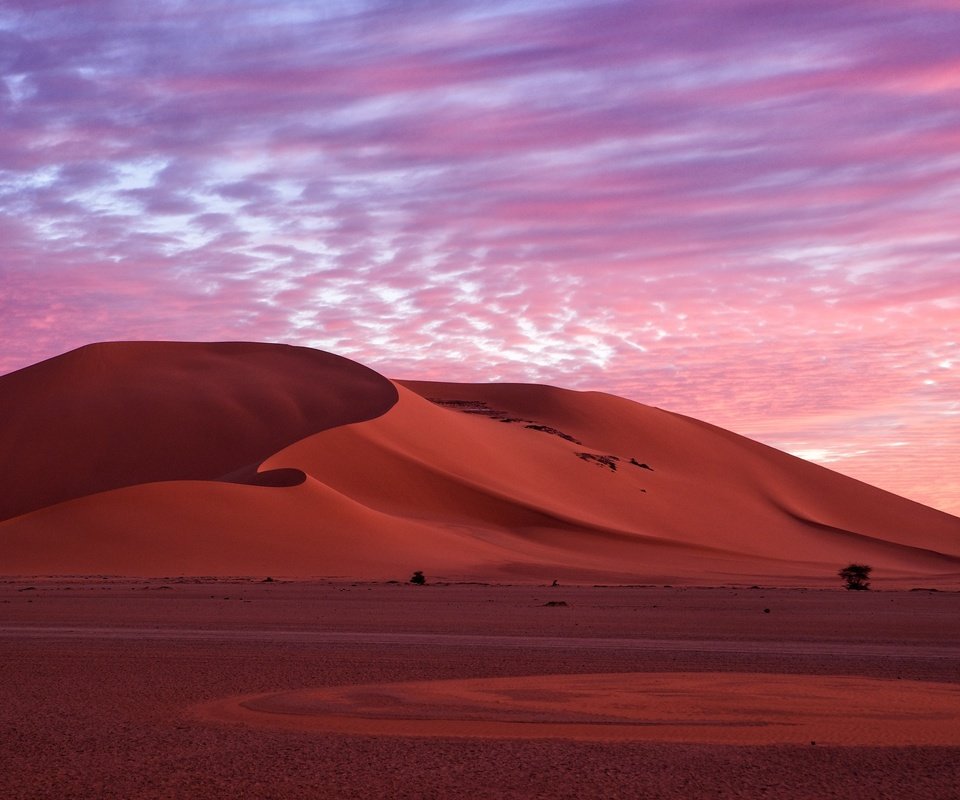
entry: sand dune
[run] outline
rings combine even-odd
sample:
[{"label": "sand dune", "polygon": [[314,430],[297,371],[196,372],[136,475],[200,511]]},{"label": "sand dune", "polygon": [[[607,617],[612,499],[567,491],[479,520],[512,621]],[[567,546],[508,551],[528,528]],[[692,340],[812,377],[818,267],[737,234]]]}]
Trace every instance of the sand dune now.
[{"label": "sand dune", "polygon": [[261,461],[279,448],[320,430],[377,416],[387,410],[397,397],[393,386],[375,372],[341,357],[305,348],[243,343],[182,343],[114,342],[86,346],[0,378],[0,450],[3,454],[0,519],[6,519],[62,501],[120,487],[163,480],[252,477]]},{"label": "sand dune", "polygon": [[390,381],[355,363],[317,351],[271,345],[114,344],[89,347],[0,378],[0,441],[13,456],[3,467],[7,492],[0,527],[0,558],[7,573],[258,574],[404,579],[415,568],[449,579],[644,582],[764,582],[780,584],[836,584],[836,567],[857,560],[874,565],[876,581],[960,584],[960,519],[887,493],[696,420],[612,396],[531,385],[477,385]]}]

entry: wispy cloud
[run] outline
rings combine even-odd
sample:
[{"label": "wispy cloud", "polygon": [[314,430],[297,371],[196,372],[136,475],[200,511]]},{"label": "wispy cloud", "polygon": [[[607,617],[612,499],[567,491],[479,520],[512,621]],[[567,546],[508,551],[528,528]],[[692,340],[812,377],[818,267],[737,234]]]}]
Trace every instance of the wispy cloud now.
[{"label": "wispy cloud", "polygon": [[331,349],[398,377],[529,380],[610,391],[704,418],[959,513],[960,224],[960,8],[954,2],[749,2],[397,2],[63,3],[5,2],[0,20],[0,371],[10,370],[89,341],[122,338],[283,340]]}]

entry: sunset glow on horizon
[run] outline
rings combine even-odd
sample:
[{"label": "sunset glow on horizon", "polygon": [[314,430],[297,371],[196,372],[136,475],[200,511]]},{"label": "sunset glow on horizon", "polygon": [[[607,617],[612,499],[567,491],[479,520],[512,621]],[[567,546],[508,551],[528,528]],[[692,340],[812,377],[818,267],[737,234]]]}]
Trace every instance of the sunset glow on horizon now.
[{"label": "sunset glow on horizon", "polygon": [[276,341],[321,348],[356,360],[394,379],[533,382],[608,392],[705,420],[956,515],[960,511],[960,3],[953,0],[605,2],[193,2],[60,2],[20,0],[0,8],[0,375],[90,342],[123,339]]}]

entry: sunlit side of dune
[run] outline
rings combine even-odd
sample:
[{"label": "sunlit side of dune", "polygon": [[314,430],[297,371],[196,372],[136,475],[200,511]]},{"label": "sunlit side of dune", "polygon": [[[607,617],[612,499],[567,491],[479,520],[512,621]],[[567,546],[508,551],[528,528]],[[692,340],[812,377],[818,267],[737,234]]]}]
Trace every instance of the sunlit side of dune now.
[{"label": "sunlit side of dune", "polygon": [[[27,464],[3,478],[17,486],[14,514],[0,525],[0,553],[5,573],[246,574],[406,579],[414,568],[448,579],[720,582],[759,581],[789,585],[836,583],[836,567],[854,561],[871,563],[879,580],[960,583],[960,519],[929,509],[698,421],[612,396],[529,385],[475,385],[388,381],[354,362],[309,350],[267,345],[126,345],[125,356],[93,371],[109,388],[104,402],[83,363],[45,371],[45,387],[65,399],[75,383],[83,387],[89,430],[73,433],[83,415],[74,409],[62,424],[40,431],[38,415],[22,410],[25,378],[0,377],[0,401],[13,410],[16,431],[6,420],[0,426]],[[148,435],[125,447],[135,425],[115,408],[135,407]],[[112,467],[93,466],[90,478],[73,475],[99,447]],[[265,485],[243,485],[216,480],[232,473],[249,483],[257,462]],[[173,445],[154,457],[154,442]]]}]

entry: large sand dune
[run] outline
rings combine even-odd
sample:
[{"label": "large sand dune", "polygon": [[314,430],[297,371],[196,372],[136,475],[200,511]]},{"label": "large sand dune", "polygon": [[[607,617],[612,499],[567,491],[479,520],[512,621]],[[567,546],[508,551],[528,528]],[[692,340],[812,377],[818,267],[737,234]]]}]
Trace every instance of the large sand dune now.
[{"label": "large sand dune", "polygon": [[530,385],[482,385],[394,382],[346,359],[302,348],[247,344],[115,343],[84,348],[0,378],[0,480],[0,572],[23,574],[260,574],[404,579],[416,568],[446,579],[614,582],[764,582],[782,584],[836,583],[836,568],[852,561],[871,563],[878,582],[960,585],[960,519],[871,487],[704,423],[609,395]]}]

